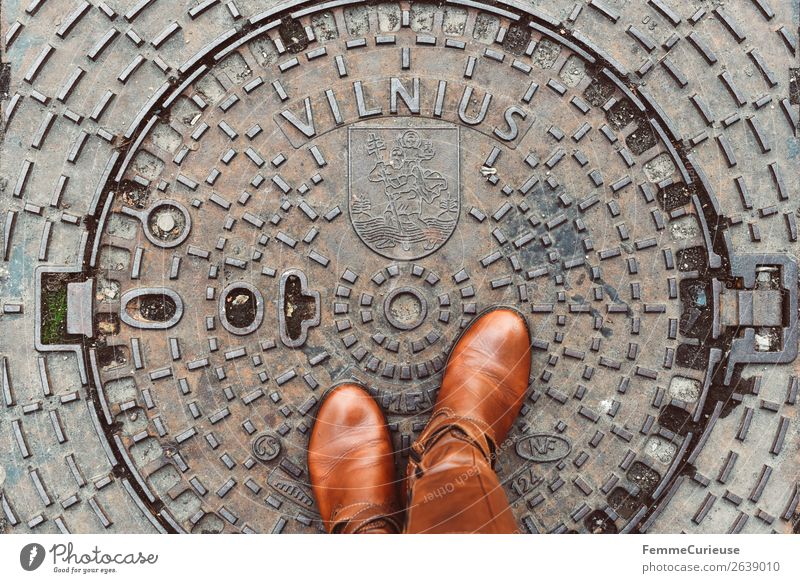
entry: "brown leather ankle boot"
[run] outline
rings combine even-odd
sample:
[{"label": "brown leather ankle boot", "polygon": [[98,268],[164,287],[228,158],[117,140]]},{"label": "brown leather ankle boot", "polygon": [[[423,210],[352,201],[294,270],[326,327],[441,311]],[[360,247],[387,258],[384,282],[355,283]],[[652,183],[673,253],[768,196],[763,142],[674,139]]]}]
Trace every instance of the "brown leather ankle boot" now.
[{"label": "brown leather ankle boot", "polygon": [[312,488],[322,520],[329,533],[398,533],[402,522],[398,498],[392,444],[386,421],[378,405],[362,387],[354,384],[343,384],[331,390],[325,397],[320,407],[311,433],[308,450],[308,465]]},{"label": "brown leather ankle boot", "polygon": [[482,315],[467,328],[454,346],[446,366],[442,384],[430,421],[411,448],[407,474],[408,532],[515,532],[517,527],[501,485],[492,468],[498,448],[505,439],[519,412],[529,383],[531,337],[525,318],[514,309],[497,308]]}]

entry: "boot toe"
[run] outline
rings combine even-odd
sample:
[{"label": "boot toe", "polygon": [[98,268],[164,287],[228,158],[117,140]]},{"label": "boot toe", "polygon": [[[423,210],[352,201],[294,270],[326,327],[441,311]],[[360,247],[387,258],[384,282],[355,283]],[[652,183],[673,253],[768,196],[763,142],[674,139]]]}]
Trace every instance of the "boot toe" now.
[{"label": "boot toe", "polygon": [[311,432],[308,449],[308,465],[312,488],[321,517],[329,528],[333,528],[329,521],[338,508],[345,508],[354,505],[392,507],[396,506],[394,470],[394,459],[390,435],[381,409],[371,396],[360,386],[353,384],[345,384],[334,388],[324,397]]},{"label": "boot toe", "polygon": [[487,313],[476,321],[474,326],[480,329],[480,334],[475,336],[486,343],[495,344],[500,343],[506,347],[517,347],[522,350],[526,350],[530,345],[530,332],[527,321],[521,313],[515,310],[507,308],[498,308]]},{"label": "boot toe", "polygon": [[450,409],[455,415],[478,418],[493,430],[491,438],[496,441],[504,439],[518,413],[528,385],[530,370],[530,355],[531,335],[525,317],[516,310],[508,308],[497,308],[486,313],[474,321],[454,346],[446,368],[436,408],[443,407]]},{"label": "boot toe", "polygon": [[372,398],[363,388],[353,384],[343,384],[331,390],[325,397],[319,409],[315,431],[322,429],[338,431],[344,429],[384,425],[382,414],[378,406]]}]

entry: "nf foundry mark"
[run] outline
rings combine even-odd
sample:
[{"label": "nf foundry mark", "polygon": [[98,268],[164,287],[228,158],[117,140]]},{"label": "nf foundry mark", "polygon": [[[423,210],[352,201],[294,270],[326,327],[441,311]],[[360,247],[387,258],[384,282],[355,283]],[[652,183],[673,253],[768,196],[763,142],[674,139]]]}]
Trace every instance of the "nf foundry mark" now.
[{"label": "nf foundry mark", "polygon": [[533,434],[522,437],[515,445],[515,448],[518,455],[527,460],[537,463],[544,463],[557,461],[567,456],[570,452],[572,447],[569,441],[561,436],[548,434]]},{"label": "nf foundry mark", "polygon": [[424,257],[441,248],[454,231],[458,222],[460,206],[459,151],[459,131],[457,127],[359,127],[349,129],[348,144],[349,170],[349,205],[351,222],[360,239],[372,250],[385,257],[406,260]]}]

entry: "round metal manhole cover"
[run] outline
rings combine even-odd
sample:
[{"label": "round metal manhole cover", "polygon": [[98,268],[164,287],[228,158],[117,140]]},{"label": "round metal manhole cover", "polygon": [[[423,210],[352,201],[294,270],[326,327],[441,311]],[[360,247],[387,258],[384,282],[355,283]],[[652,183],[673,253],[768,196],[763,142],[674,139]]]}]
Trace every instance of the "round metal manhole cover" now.
[{"label": "round metal manhole cover", "polygon": [[[669,140],[658,109],[637,99],[599,56],[552,31],[509,12],[455,8],[410,12],[386,6],[353,10],[310,8],[283,26],[263,26],[214,49],[173,93],[165,94],[111,177],[98,253],[98,289],[120,289],[119,296],[98,296],[96,318],[124,321],[100,337],[95,359],[105,424],[118,423],[117,440],[145,496],[161,499],[181,530],[318,530],[304,452],[316,406],[327,387],[349,378],[367,385],[389,417],[400,469],[433,404],[450,346],[462,328],[487,307],[509,304],[525,313],[532,331],[534,352],[530,394],[497,465],[522,528],[531,531],[616,531],[640,525],[674,478],[674,465],[696,444],[696,411],[703,412],[709,349],[690,339],[711,322],[702,298],[711,292],[707,275],[721,259],[708,245],[709,197]],[[286,25],[306,32],[293,46],[282,35]],[[123,353],[124,359],[103,359],[110,346]]]}]

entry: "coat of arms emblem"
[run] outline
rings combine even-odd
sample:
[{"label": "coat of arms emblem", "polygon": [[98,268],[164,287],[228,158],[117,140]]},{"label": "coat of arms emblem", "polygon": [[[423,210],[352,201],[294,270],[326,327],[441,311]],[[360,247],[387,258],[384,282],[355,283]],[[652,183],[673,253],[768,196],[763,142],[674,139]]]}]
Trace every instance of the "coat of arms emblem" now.
[{"label": "coat of arms emblem", "polygon": [[362,241],[374,251],[386,257],[405,260],[421,258],[435,252],[449,239],[457,224],[460,212],[460,188],[459,131],[457,127],[425,127],[411,128],[361,127],[349,129],[349,205],[351,222]]}]

